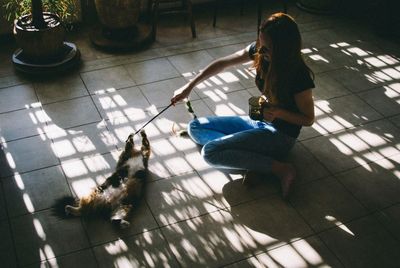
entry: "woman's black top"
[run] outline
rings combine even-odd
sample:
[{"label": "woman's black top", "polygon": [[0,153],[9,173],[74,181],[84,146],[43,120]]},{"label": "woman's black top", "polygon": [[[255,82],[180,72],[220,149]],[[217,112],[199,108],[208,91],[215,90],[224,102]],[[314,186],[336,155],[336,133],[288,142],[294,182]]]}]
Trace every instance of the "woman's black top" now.
[{"label": "woman's black top", "polygon": [[[299,110],[296,104],[294,96],[301,92],[315,87],[313,80],[308,70],[304,69],[305,70],[300,71],[293,77],[291,79],[288,89],[289,90],[288,99],[278,105],[282,108],[292,112],[298,113]],[[290,123],[278,118],[271,122],[274,127],[278,130],[285,133],[290,136],[296,138],[298,137],[302,126]],[[264,81],[261,77],[261,74],[257,72],[255,80],[256,85],[260,92],[263,92],[264,85]],[[256,53],[257,53],[256,42],[253,42],[249,48],[249,56],[253,61]],[[264,60],[262,64],[264,70],[268,70],[269,62]]]}]

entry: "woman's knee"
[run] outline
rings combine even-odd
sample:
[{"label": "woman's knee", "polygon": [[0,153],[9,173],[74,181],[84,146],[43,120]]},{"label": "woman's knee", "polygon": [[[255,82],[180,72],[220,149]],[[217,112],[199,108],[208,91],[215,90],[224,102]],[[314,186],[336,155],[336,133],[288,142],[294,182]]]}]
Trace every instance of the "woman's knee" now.
[{"label": "woman's knee", "polygon": [[196,129],[200,127],[200,123],[198,119],[197,118],[192,120],[191,120],[188,125],[188,129],[190,130],[191,129]]},{"label": "woman's knee", "polygon": [[210,141],[204,145],[201,151],[201,152],[202,157],[207,161],[205,162],[211,163],[215,162],[216,155],[221,151],[221,149],[217,141]]}]

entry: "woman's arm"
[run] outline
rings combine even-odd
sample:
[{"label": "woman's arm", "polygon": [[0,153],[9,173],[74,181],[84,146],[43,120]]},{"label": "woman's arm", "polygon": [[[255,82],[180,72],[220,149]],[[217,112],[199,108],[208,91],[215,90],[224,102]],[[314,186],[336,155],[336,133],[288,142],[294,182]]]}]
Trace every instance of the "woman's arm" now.
[{"label": "woman's arm", "polygon": [[271,107],[264,110],[264,119],[268,122],[272,122],[276,118],[281,119],[293,124],[305,126],[311,126],[314,122],[315,115],[314,110],[314,104],[312,94],[312,90],[308,89],[299,93],[295,95],[295,101],[297,106],[299,110],[299,113],[295,113],[281,108],[275,107]]},{"label": "woman's arm", "polygon": [[226,68],[235,65],[247,62],[251,60],[249,56],[249,46],[246,48],[238,51],[232,54],[218,59],[212,62],[189,82],[174,92],[174,96],[170,102],[174,104],[188,97],[193,88],[199,83],[208,78],[217,74],[221,72]]}]

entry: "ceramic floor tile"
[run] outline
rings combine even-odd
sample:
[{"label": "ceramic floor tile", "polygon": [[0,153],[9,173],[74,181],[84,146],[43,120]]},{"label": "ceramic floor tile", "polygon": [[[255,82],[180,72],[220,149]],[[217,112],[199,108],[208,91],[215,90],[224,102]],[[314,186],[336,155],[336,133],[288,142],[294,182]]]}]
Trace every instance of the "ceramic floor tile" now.
[{"label": "ceramic floor tile", "polygon": [[128,237],[148,231],[154,229],[158,227],[156,222],[144,199],[143,199],[132,209],[132,213],[127,220],[130,222],[130,226],[126,228],[119,228],[116,226],[112,225],[109,219],[104,219],[100,218],[94,219],[87,219],[83,221],[84,226],[88,235],[91,245],[94,246],[114,241],[124,237]]},{"label": "ceramic floor tile", "polygon": [[37,107],[26,109],[0,114],[0,135],[4,141],[12,140],[38,135],[44,132],[44,129],[46,125],[47,118],[44,113],[40,106]]},{"label": "ceramic floor tile", "polygon": [[125,238],[121,238],[117,240],[94,248],[95,255],[100,267],[108,268],[113,266],[122,267],[178,267],[176,260],[169,249],[166,241],[160,231],[156,230],[155,231],[151,231],[135,236]]},{"label": "ceramic floor tile", "polygon": [[213,58],[213,57],[209,55],[206,51],[196,51],[198,52],[193,52],[185,54],[177,55],[168,57],[168,59],[177,70],[183,75],[186,73],[194,71],[196,72],[202,69],[212,62]]},{"label": "ceramic floor tile", "polygon": [[[174,143],[167,137],[163,136],[157,139],[151,138],[150,141],[152,150],[152,154],[151,158],[149,162],[150,170],[152,170],[152,165],[156,163],[160,164],[164,167],[169,171],[170,175],[177,175],[193,171],[193,167],[188,163],[184,156],[184,153],[177,149]],[[195,146],[192,144],[194,143],[190,144],[183,140],[188,146]]]},{"label": "ceramic floor tile", "polygon": [[[182,78],[174,78],[158,82],[152,83],[140,86],[141,91],[147,99],[150,104],[156,107],[161,107],[169,105],[171,99],[174,95],[174,92],[186,84],[185,80]],[[195,100],[199,98],[196,93],[197,92],[192,91],[190,95],[190,100]]]},{"label": "ceramic floor tile", "polygon": [[340,64],[335,62],[333,58],[322,50],[312,50],[310,53],[304,54],[304,58],[305,62],[307,65],[313,72],[315,74],[331,71],[343,67]]},{"label": "ceramic floor tile", "polygon": [[249,87],[251,88],[247,88],[247,90],[250,94],[252,96],[260,96],[261,93],[260,92],[257,87]]},{"label": "ceramic floor tile", "polygon": [[400,49],[396,41],[385,38],[380,37],[376,37],[373,39],[371,39],[371,42],[383,50],[385,54],[396,58],[399,59],[400,53]]},{"label": "ceramic floor tile", "polygon": [[13,241],[10,229],[9,222],[5,220],[0,220],[0,235],[2,239],[0,241],[0,257],[2,264],[2,266],[12,268],[17,267],[16,254],[14,250]]},{"label": "ceramic floor tile", "polygon": [[79,250],[87,248],[89,244],[82,226],[80,219],[59,219],[51,215],[51,211],[48,210],[37,213],[11,219],[11,226],[19,265],[22,266],[42,261]]},{"label": "ceramic floor tile", "polygon": [[129,116],[130,118],[143,119],[146,113],[146,110],[150,108],[151,105],[145,97],[138,87],[129,87],[131,88],[122,89],[100,94],[96,94],[93,98],[94,102],[102,117],[102,118],[111,120],[123,116]]},{"label": "ceramic floor tile", "polygon": [[71,189],[74,195],[80,198],[89,194],[96,187],[104,182],[108,176],[110,176],[115,169],[117,161],[119,154],[114,152],[102,155],[98,154],[99,155],[90,156],[83,159],[63,161],[61,164],[63,170],[71,187]]},{"label": "ceramic floor tile", "polygon": [[316,119],[313,128],[322,134],[332,133],[356,126],[360,124],[382,118],[382,116],[356,96],[350,95],[346,96],[325,101],[326,100],[315,101]]},{"label": "ceramic floor tile", "polygon": [[306,49],[313,49],[311,48],[319,49],[330,46],[328,45],[331,43],[321,37],[321,35],[316,31],[308,31],[310,32],[306,32],[302,33],[303,44],[303,48]]},{"label": "ceramic floor tile", "polygon": [[400,115],[399,115],[397,116],[395,116],[388,119],[395,125],[400,128]]},{"label": "ceramic floor tile", "polygon": [[391,116],[395,115],[400,114],[400,84],[395,85],[380,87],[358,94],[361,98],[379,112],[385,116]]},{"label": "ceramic floor tile", "polygon": [[236,44],[219,47],[211,48],[206,50],[208,54],[212,56],[214,59],[218,59],[218,58],[227,56],[238,51],[244,49],[245,47],[250,44],[246,43],[239,43],[241,44]]},{"label": "ceramic floor tile", "polygon": [[6,149],[8,148],[8,146],[5,142],[5,144],[0,143],[0,178],[6,177],[12,175],[13,173],[13,169],[15,166],[15,165],[13,161],[10,157],[11,156]]},{"label": "ceramic floor tile", "polygon": [[336,69],[344,67],[344,66],[348,68],[351,67],[357,68],[368,67],[368,62],[364,61],[365,58],[372,56],[372,52],[358,47],[354,47],[352,43],[348,44],[346,43],[341,42],[337,43],[334,43],[329,46],[318,51],[321,55],[323,55],[332,60],[333,63],[335,63]]},{"label": "ceramic floor tile", "polygon": [[213,213],[182,222],[167,226],[161,229],[162,232],[170,245],[171,250],[182,267],[220,267],[226,264],[238,261],[251,256],[249,248],[259,242],[264,245],[273,244],[276,240],[263,234],[246,233],[246,227],[239,224],[237,226],[232,223],[232,218],[228,212],[217,211]]},{"label": "ceramic floor tile", "polygon": [[77,159],[93,155],[107,153],[116,149],[117,139],[108,130],[104,121],[98,123],[90,124],[78,127],[68,130],[59,129],[46,135],[50,136],[53,140],[52,148],[56,156],[62,161]]},{"label": "ceramic floor tile", "polygon": [[[251,62],[248,62],[241,65],[230,68],[227,70],[233,70],[230,72],[232,72],[235,77],[235,78],[239,79],[239,82],[244,86],[242,87],[249,88],[254,87],[256,86],[255,82],[256,72],[254,68],[253,67]],[[257,94],[255,95],[259,95],[261,94],[259,90],[257,88]]]},{"label": "ceramic floor tile", "polygon": [[399,240],[400,238],[400,229],[399,231],[398,227],[400,224],[400,204],[399,204],[392,206],[376,213],[375,215],[379,221],[383,224],[392,235]]},{"label": "ceramic floor tile", "polygon": [[262,254],[256,255],[257,262],[257,266],[264,267],[343,267],[343,266],[318,237],[312,236],[305,239],[299,240],[290,244],[274,249]]},{"label": "ceramic floor tile", "polygon": [[3,175],[8,176],[14,174],[10,172],[18,172],[20,173],[42,168],[51,166],[59,164],[59,162],[53,151],[51,147],[51,141],[45,138],[37,136],[10,142],[8,142],[4,148],[4,152],[7,156],[7,162],[11,169],[7,171],[11,173]]},{"label": "ceramic floor tile", "polygon": [[315,82],[315,88],[313,91],[314,98],[317,100],[328,100],[334,98],[339,97],[350,94],[350,93],[347,89],[334,79],[330,77],[329,72],[321,74],[319,74],[315,75],[314,84]]},{"label": "ceramic floor tile", "polygon": [[365,47],[360,45],[360,42],[365,39],[368,35],[365,28],[360,27],[357,25],[344,22],[344,24],[337,28],[339,22],[338,21],[332,25],[336,27],[318,30],[318,35],[322,38],[326,40],[333,45],[334,44],[343,44],[345,47],[350,46],[362,46],[365,50]]},{"label": "ceramic floor tile", "polygon": [[244,88],[241,82],[240,73],[238,73],[239,68],[231,68],[226,70],[204,81],[194,88],[195,92],[202,98],[210,98],[214,100],[221,99],[225,98],[228,93],[240,90]]},{"label": "ceramic floor tile", "polygon": [[35,83],[35,89],[41,103],[44,104],[52,102],[61,101],[84,96],[88,95],[88,92],[84,84],[79,75],[80,74],[73,74],[48,81],[38,82]]},{"label": "ceramic floor tile", "polygon": [[[172,250],[180,263],[184,266],[192,266],[199,267],[202,265],[206,265],[210,267],[219,267],[249,257],[251,253],[256,253],[282,246],[288,242],[287,238],[292,235],[296,238],[310,232],[307,226],[298,218],[297,214],[293,209],[289,209],[283,202],[275,198],[271,198],[264,202],[256,201],[244,204],[233,208],[230,214],[220,211],[186,221],[171,225],[161,229],[169,243],[173,245]],[[290,222],[294,224],[295,228],[289,227],[288,224],[282,225],[282,222],[286,223]],[[268,217],[269,213],[273,213],[274,217]],[[260,213],[256,209],[261,209]],[[263,217],[268,218],[263,221]],[[190,252],[190,254],[185,254],[185,252]],[[278,223],[279,219],[283,221]],[[291,228],[290,232],[286,231]]]},{"label": "ceramic floor tile", "polygon": [[[68,185],[60,167],[56,166],[22,174],[21,175],[17,174],[12,177],[6,178],[3,182],[8,209],[10,217],[12,217],[28,213],[32,213],[38,211],[49,208],[54,205],[55,199],[70,195],[70,191]],[[43,193],[47,193],[44,196]]]},{"label": "ceramic floor tile", "polygon": [[67,128],[74,127],[90,123],[99,122],[101,119],[97,110],[91,98],[89,97],[84,97],[71,100],[44,105],[43,108],[48,118],[48,121],[52,121],[49,125],[53,124],[61,128]]},{"label": "ceramic floor tile", "polygon": [[[380,81],[385,82],[383,81],[399,80],[399,72],[395,68],[399,61],[393,57],[378,49],[373,49],[372,51],[368,51],[368,55],[363,55],[358,61],[360,65],[364,65],[371,69],[378,69],[373,72],[373,77],[380,78]],[[372,46],[372,45],[368,43],[368,46]]]},{"label": "ceramic floor tile", "polygon": [[365,90],[374,88],[382,85],[381,81],[376,79],[368,78],[372,76],[372,71],[365,69],[360,69],[356,70],[350,69],[341,69],[336,71],[330,72],[331,77],[338,81],[341,84],[349,90],[353,92],[360,92]]},{"label": "ceramic floor tile", "polygon": [[135,83],[129,75],[128,71],[122,66],[112,67],[104,69],[87,72],[80,74],[87,88],[91,94],[100,93],[112,89],[117,89],[126,87],[130,87],[135,85]]},{"label": "ceramic floor tile", "polygon": [[[6,65],[1,64],[3,65],[0,65],[0,77],[3,77],[7,76],[12,75],[14,71],[14,67],[10,64]],[[3,59],[0,59],[0,61],[4,62],[3,61]],[[8,56],[7,59],[8,61],[9,56],[7,55]],[[0,79],[1,81],[1,78]],[[1,82],[0,83],[1,85]]]},{"label": "ceramic floor tile", "polygon": [[368,145],[368,149],[371,151],[374,156],[368,157],[373,160],[380,159],[384,157],[390,157],[396,155],[400,153],[400,135],[399,128],[393,125],[390,121],[386,120],[379,120],[374,122],[373,122],[357,128],[351,131],[352,135],[364,141]]},{"label": "ceramic floor tile", "polygon": [[166,58],[155,59],[136,63],[130,64],[125,66],[128,72],[136,84],[144,84],[172,78],[181,76],[180,74],[170,63]]},{"label": "ceramic floor tile", "polygon": [[280,193],[280,188],[278,180],[271,175],[252,173],[248,176],[247,181],[243,185],[243,179],[244,173],[240,172],[230,173],[226,170],[218,170],[205,164],[205,167],[198,172],[204,182],[214,193],[214,197],[227,208],[262,197]]},{"label": "ceramic floor tile", "polygon": [[[302,142],[302,143],[328,170],[334,173],[356,167],[363,163],[371,161],[368,157],[377,157],[368,150],[369,146],[354,135],[345,132],[334,135],[336,136],[324,136],[310,139]],[[351,144],[347,144],[350,142],[345,142],[341,140],[342,137],[347,137],[355,143]]]},{"label": "ceramic floor tile", "polygon": [[297,180],[294,186],[298,185],[327,176],[329,173],[327,169],[320,163],[318,161],[311,153],[306,150],[306,149],[301,143],[297,142],[289,154],[287,158],[288,162],[293,164],[296,168]]},{"label": "ceramic floor tile", "polygon": [[290,198],[290,202],[293,206],[303,217],[308,224],[312,227],[315,232],[319,232],[325,229],[336,226],[338,223],[350,221],[351,220],[367,214],[366,210],[341,184],[336,181],[334,177],[329,177],[324,179],[312,182],[297,188],[292,194]]},{"label": "ceramic floor tile", "polygon": [[[4,88],[19,85],[27,82],[26,79],[24,79],[21,77],[14,75],[14,67],[10,65],[8,66],[4,66],[2,61],[0,72],[0,88]],[[8,61],[10,58],[9,54],[6,56]]]},{"label": "ceramic floor tile", "polygon": [[151,210],[159,225],[163,226],[174,223],[218,210],[217,204],[213,197],[213,192],[196,173],[192,173],[188,174],[148,183],[146,193],[146,200]]},{"label": "ceramic floor tile", "polygon": [[251,96],[246,89],[225,94],[221,94],[220,96],[215,96],[211,98],[204,99],[205,102],[212,112],[213,111],[217,115],[221,116],[236,115],[248,115],[248,100]]},{"label": "ceramic floor tile", "polygon": [[[244,259],[237,262],[232,263],[225,266],[223,267],[232,268],[244,268],[259,267],[263,267],[257,259],[256,257],[251,257]],[[272,265],[271,267],[273,267]],[[276,267],[278,267],[277,265]]]},{"label": "ceramic floor tile", "polygon": [[[310,228],[294,208],[277,195],[272,195],[268,197],[259,199],[230,208],[230,212],[233,218],[235,224],[243,226],[251,232],[274,238],[281,243],[287,243],[291,241],[311,235],[313,232]],[[272,248],[276,245],[270,245],[261,243],[254,252],[259,253]]]},{"label": "ceramic floor tile", "polygon": [[372,211],[379,209],[398,203],[400,200],[398,193],[400,189],[399,175],[398,172],[400,165],[400,155],[396,155],[396,156],[370,163],[337,175],[336,176],[344,185],[368,210]]},{"label": "ceramic floor tile", "polygon": [[83,250],[75,253],[69,254],[62,256],[50,259],[47,260],[40,263],[36,263],[32,265],[26,266],[26,268],[31,268],[38,267],[39,264],[41,268],[42,267],[63,267],[86,268],[94,268],[98,267],[98,265],[93,253],[91,250]]},{"label": "ceramic floor tile", "polygon": [[38,101],[37,97],[34,90],[33,86],[28,84],[23,85],[15,86],[4,88],[0,88],[0,113],[8,112],[11,111],[30,107],[32,105],[36,105]]},{"label": "ceramic floor tile", "polygon": [[331,251],[338,257],[345,267],[396,267],[400,265],[400,258],[398,254],[400,247],[399,243],[371,216],[369,216],[324,232],[319,234],[320,237]]},{"label": "ceramic floor tile", "polygon": [[0,181],[0,222],[8,217],[7,213],[5,200],[4,193],[2,185],[2,181]]},{"label": "ceramic floor tile", "polygon": [[318,124],[314,123],[311,127],[302,127],[298,138],[296,138],[300,141],[302,141],[317,137],[322,135],[326,135],[327,134],[327,130],[323,128],[321,128]]}]

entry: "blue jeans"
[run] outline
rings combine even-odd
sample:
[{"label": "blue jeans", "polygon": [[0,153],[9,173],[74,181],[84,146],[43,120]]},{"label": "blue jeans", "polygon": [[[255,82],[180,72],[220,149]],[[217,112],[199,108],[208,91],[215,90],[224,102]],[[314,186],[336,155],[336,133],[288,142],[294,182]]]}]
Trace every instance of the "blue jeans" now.
[{"label": "blue jeans", "polygon": [[260,121],[251,120],[248,116],[213,116],[195,119],[190,122],[188,128],[188,132],[191,138],[199,145],[204,145],[201,153],[205,160],[211,165],[217,168],[245,171],[249,170],[261,173],[270,173],[273,160],[278,160],[286,156],[295,143],[296,139],[285,134],[275,129],[272,124]]}]

